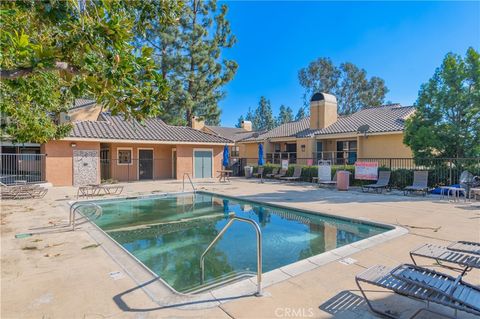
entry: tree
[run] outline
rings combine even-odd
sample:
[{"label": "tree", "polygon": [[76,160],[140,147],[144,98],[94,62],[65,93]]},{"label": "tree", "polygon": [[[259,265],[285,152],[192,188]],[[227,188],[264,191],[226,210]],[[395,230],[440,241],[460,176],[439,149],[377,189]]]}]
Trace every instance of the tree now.
[{"label": "tree", "polygon": [[216,0],[209,1],[191,0],[185,4],[178,26],[166,26],[154,23],[143,33],[138,36],[137,42],[141,43],[145,41],[155,48],[155,58],[162,75],[168,82],[171,88],[168,98],[162,105],[168,111],[164,119],[171,124],[191,124],[193,116],[197,116],[212,124],[218,124],[220,115],[218,103],[225,95],[221,88],[232,79],[236,72],[238,65],[234,60],[221,59],[222,51],[232,47],[236,42],[236,38],[231,34],[230,24],[226,18],[227,7],[224,3],[218,9]]},{"label": "tree", "polygon": [[337,68],[330,58],[319,58],[312,62],[305,68],[300,69],[298,74],[300,85],[305,88],[304,98],[305,106],[309,104],[309,98],[316,92],[323,92],[332,94],[337,97],[339,113],[344,114],[351,114],[363,108],[368,107],[380,106],[383,102],[388,89],[385,85],[384,80],[378,77],[373,77],[368,80],[366,71],[349,62],[343,63]]},{"label": "tree", "polygon": [[433,157],[480,157],[480,53],[470,47],[467,51],[465,58],[453,53],[448,53],[439,68],[437,68],[432,78],[421,86],[416,103],[416,112],[406,122],[404,141],[406,145],[410,146],[416,158]]},{"label": "tree", "polygon": [[255,130],[268,130],[273,129],[276,125],[273,115],[270,101],[263,96],[262,96],[256,109],[254,113],[254,117],[253,126]]},{"label": "tree", "polygon": [[302,119],[308,116],[306,110],[305,112],[305,107],[300,107],[295,117],[295,121],[297,121]]},{"label": "tree", "polygon": [[132,47],[133,36],[131,29],[142,29],[145,22],[141,16],[145,9],[154,9],[160,24],[174,24],[182,6],[174,1],[158,1],[154,2],[101,0],[41,1],[26,0],[22,1],[1,1],[0,8],[2,30],[0,34],[1,60],[0,106],[2,115],[1,133],[18,142],[45,142],[49,140],[64,137],[71,129],[70,124],[58,124],[58,114],[68,110],[76,97],[87,96],[95,98],[97,102],[114,113],[141,120],[148,116],[161,114],[160,102],[167,97],[168,86],[157,71],[151,56],[152,50],[145,46],[137,48]]},{"label": "tree", "polygon": [[234,126],[237,128],[241,128],[242,126],[242,122],[246,119],[244,119],[243,115],[241,115],[238,120],[237,124]]},{"label": "tree", "polygon": [[289,107],[282,105],[281,104],[279,114],[276,120],[276,126],[293,121],[293,110]]}]

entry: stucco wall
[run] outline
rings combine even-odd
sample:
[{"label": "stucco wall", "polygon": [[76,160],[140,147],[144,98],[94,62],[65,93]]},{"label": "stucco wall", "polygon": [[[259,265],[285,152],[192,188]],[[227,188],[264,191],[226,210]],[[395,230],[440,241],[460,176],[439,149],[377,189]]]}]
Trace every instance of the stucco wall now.
[{"label": "stucco wall", "polygon": [[403,143],[403,134],[400,133],[398,134],[379,135],[364,137],[359,137],[359,152],[358,157],[371,158],[390,158],[388,157],[397,158],[409,158],[413,157],[411,149]]},{"label": "stucco wall", "polygon": [[[45,177],[46,181],[51,183],[55,186],[69,186],[73,185],[73,150],[95,150],[100,151],[100,143],[96,142],[75,142],[76,146],[75,148],[71,147],[71,141],[51,141],[41,146],[41,152],[47,154],[45,161]],[[100,181],[98,177],[98,182]]]},{"label": "stucco wall", "polygon": [[[297,142],[297,164],[304,165],[311,164],[315,164],[312,160],[308,160],[306,159],[311,159],[315,150],[315,140],[311,138],[309,139],[298,139]],[[302,152],[302,145],[305,145],[305,148]]]},{"label": "stucco wall", "polygon": [[182,179],[184,173],[189,173],[192,178],[194,177],[193,170],[193,164],[194,166],[193,157],[193,150],[213,150],[213,173],[212,177],[217,177],[217,170],[222,170],[223,146],[212,146],[184,145],[176,145],[177,153],[177,179]]},{"label": "stucco wall", "polygon": [[[247,165],[257,165],[258,161],[258,144],[256,143],[239,143],[239,157],[242,158],[246,158],[247,160]],[[270,151],[266,148],[270,148],[270,143],[266,143],[267,145],[264,144],[264,153],[266,153]]]},{"label": "stucco wall", "polygon": [[[113,144],[110,144],[110,166],[111,178],[121,181],[137,180],[139,176],[138,173],[138,149],[153,149],[153,171],[154,179],[165,179],[172,178],[172,149],[176,146],[172,145],[158,144],[132,144],[117,143]],[[131,165],[123,165],[118,163],[118,150],[123,148],[124,149],[132,149],[132,158],[133,160]]]}]

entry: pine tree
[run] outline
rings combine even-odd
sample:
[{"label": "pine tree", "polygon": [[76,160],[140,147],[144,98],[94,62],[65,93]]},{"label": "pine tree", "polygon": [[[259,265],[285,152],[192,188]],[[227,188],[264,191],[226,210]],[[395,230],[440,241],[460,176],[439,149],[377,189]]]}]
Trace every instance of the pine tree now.
[{"label": "pine tree", "polygon": [[279,114],[276,120],[276,125],[279,126],[279,125],[293,121],[294,116],[293,115],[293,110],[289,107],[282,105],[281,104]]},{"label": "pine tree", "polygon": [[231,34],[230,24],[226,18],[227,7],[224,3],[218,8],[216,0],[207,1],[195,0],[189,0],[184,6],[182,15],[177,26],[167,28],[153,25],[145,34],[146,41],[155,46],[158,67],[170,85],[169,100],[161,104],[168,113],[165,119],[168,123],[177,124],[191,124],[193,116],[197,116],[211,124],[219,124],[220,110],[217,103],[226,95],[222,87],[232,79],[236,72],[238,65],[234,60],[221,59],[222,51],[232,47],[236,42],[236,38]]},{"label": "pine tree", "polygon": [[242,114],[238,119],[238,121],[236,125],[235,126],[236,128],[240,128],[242,127],[242,123],[244,120],[244,118]]},{"label": "pine tree", "polygon": [[305,110],[305,107],[300,107],[295,117],[295,121],[301,120],[302,119],[308,116]]},{"label": "pine tree", "polygon": [[273,116],[270,100],[269,102],[263,95],[260,99],[257,109],[255,111],[254,116],[253,127],[257,130],[268,130],[272,129],[276,126],[275,124],[275,120]]}]

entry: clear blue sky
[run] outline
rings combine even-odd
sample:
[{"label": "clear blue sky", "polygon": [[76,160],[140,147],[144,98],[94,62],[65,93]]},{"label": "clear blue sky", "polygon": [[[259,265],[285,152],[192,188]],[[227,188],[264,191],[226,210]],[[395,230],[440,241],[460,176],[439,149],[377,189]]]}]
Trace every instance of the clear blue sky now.
[{"label": "clear blue sky", "polygon": [[249,107],[255,108],[262,94],[271,100],[275,116],[281,103],[290,106],[296,112],[303,102],[302,97],[303,90],[298,83],[297,71],[318,57],[331,57],[336,65],[347,60],[366,70],[369,76],[375,75],[384,79],[390,91],[385,99],[409,106],[415,102],[420,85],[428,80],[447,52],[453,52],[464,55],[470,45],[479,51],[480,39],[480,2],[284,2],[226,1],[229,8],[228,18],[231,23],[233,32],[238,39],[238,44],[223,55],[238,62],[239,68],[235,77],[226,87],[227,97],[219,103],[222,110],[221,122],[222,126],[233,126],[240,115],[245,114]]}]

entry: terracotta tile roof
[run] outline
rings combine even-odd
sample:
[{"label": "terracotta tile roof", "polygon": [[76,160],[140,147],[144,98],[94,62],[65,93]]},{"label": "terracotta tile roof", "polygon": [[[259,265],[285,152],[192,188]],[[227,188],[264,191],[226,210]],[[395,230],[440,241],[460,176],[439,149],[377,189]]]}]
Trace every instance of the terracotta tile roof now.
[{"label": "terracotta tile roof", "polygon": [[97,121],[81,121],[73,123],[74,126],[69,135],[70,138],[79,138],[129,140],[171,142],[181,142],[204,143],[220,144],[231,143],[232,141],[223,137],[190,128],[191,127],[174,126],[165,124],[161,119],[156,118],[146,119],[143,125],[133,120],[125,120],[121,115],[114,116],[106,112],[102,113]]},{"label": "terracotta tile roof", "polygon": [[237,142],[251,137],[255,134],[260,134],[261,132],[252,131],[248,131],[243,128],[242,128],[215,126],[206,125],[207,128],[216,134],[220,136],[231,140]]},{"label": "terracotta tile roof", "polygon": [[414,106],[402,106],[398,104],[383,105],[385,106],[367,108],[346,116],[339,116],[337,121],[333,124],[323,129],[310,129],[310,116],[301,120],[287,123],[281,125],[260,135],[256,138],[252,137],[244,141],[259,141],[271,138],[292,137],[302,138],[309,137],[316,135],[322,135],[348,133],[353,133],[357,132],[358,128],[363,125],[369,125],[369,133],[400,131],[404,130],[404,120],[415,111]]}]

